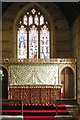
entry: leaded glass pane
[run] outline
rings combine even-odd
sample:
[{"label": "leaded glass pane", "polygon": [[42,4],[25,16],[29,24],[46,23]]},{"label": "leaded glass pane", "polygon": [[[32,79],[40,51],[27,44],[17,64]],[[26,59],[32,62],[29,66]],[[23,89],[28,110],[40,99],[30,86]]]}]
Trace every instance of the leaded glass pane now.
[{"label": "leaded glass pane", "polygon": [[49,42],[50,40],[49,35],[50,35],[47,27],[45,25],[41,28],[40,35],[40,58],[49,58],[50,51],[49,50]]},{"label": "leaded glass pane", "polygon": [[27,25],[27,17],[28,16],[24,15],[23,20],[23,24]]},{"label": "leaded glass pane", "polygon": [[34,22],[37,26],[39,24],[39,20],[38,15],[35,15]]},{"label": "leaded glass pane", "polygon": [[33,18],[30,14],[29,19],[29,24],[30,26],[33,22]]},{"label": "leaded glass pane", "polygon": [[35,14],[36,10],[34,9],[31,10],[32,14]]},{"label": "leaded glass pane", "polygon": [[22,59],[27,58],[27,33],[26,28],[24,28],[23,24],[19,29],[17,33],[18,45],[17,50],[18,48],[18,59]]},{"label": "leaded glass pane", "polygon": [[40,25],[44,24],[44,18],[41,14],[40,19]]},{"label": "leaded glass pane", "polygon": [[29,36],[29,58],[33,58],[31,59],[35,58],[34,59],[38,58],[38,32],[36,27],[34,26],[33,25],[31,29],[30,27]]}]

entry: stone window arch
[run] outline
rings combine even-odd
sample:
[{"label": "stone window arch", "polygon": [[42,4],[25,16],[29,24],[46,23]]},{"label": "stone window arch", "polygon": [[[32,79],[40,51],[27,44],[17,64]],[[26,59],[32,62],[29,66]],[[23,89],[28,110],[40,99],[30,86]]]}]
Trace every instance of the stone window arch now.
[{"label": "stone window arch", "polygon": [[[52,53],[53,49],[53,23],[51,17],[48,12],[45,12],[48,10],[46,10],[41,6],[35,3],[30,3],[30,4],[24,7],[18,14],[14,22],[14,29],[16,44],[15,46],[16,52],[14,52],[16,58],[19,59],[32,58],[37,59],[42,58],[42,59],[46,58],[50,59],[48,58],[53,58],[53,51]],[[20,31],[21,32],[23,32],[21,33],[25,35],[21,35]],[[16,30],[16,34],[15,32]]]}]

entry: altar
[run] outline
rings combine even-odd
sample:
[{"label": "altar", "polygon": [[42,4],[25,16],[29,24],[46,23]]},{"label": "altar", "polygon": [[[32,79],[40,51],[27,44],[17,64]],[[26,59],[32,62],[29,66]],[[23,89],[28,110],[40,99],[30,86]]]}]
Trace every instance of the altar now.
[{"label": "altar", "polygon": [[20,62],[19,64],[19,62],[15,64],[10,64],[9,69],[9,89],[8,87],[9,91],[9,99],[21,99],[23,100],[23,104],[32,105],[38,105],[43,104],[41,105],[53,104],[57,98],[60,98],[61,92],[61,85],[57,84],[59,83],[58,78],[58,64],[53,64],[47,63],[47,64],[43,62],[44,63],[36,63],[32,62],[34,63],[29,62],[25,64],[24,62]]},{"label": "altar", "polygon": [[61,95],[61,85],[30,85],[26,86],[28,85],[24,86],[26,85],[22,86],[20,84],[20,86],[15,85],[13,86],[9,86],[9,99],[22,99],[23,103],[23,104],[28,105],[50,105],[55,103],[56,101],[56,99],[60,99]]},{"label": "altar", "polygon": [[[48,60],[44,59],[46,60],[32,60],[34,61],[28,60],[7,60],[3,61],[3,66],[7,69],[8,73],[8,99],[22,99],[23,103],[23,104],[30,105],[43,105],[54,104],[56,100],[56,99],[60,99],[63,92],[63,81],[62,83],[63,78],[63,74],[62,70],[67,67],[68,68],[74,73],[73,76],[74,85],[72,89],[73,91],[74,89],[74,97],[76,97],[76,72],[75,74],[76,68],[76,60],[74,59],[52,59]],[[66,88],[66,81],[65,83],[65,95],[69,87],[69,83],[67,89]],[[68,97],[68,93],[69,93],[68,91],[67,95]]]}]

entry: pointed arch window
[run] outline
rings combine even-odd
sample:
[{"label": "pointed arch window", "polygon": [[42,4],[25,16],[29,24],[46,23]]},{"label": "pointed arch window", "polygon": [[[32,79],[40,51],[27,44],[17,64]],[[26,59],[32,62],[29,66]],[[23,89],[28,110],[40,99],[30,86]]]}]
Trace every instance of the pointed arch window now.
[{"label": "pointed arch window", "polygon": [[40,33],[40,58],[49,58],[49,52],[50,54],[49,47],[49,31],[46,25],[45,25],[41,28]]},{"label": "pointed arch window", "polygon": [[37,58],[35,59],[42,58],[50,58],[50,30],[48,22],[41,12],[36,10],[37,9],[31,9],[22,16],[19,22],[19,26],[17,32],[17,57],[18,59],[22,59],[27,58],[32,59]]},{"label": "pointed arch window", "polygon": [[30,26],[33,22],[33,18],[31,14],[29,17],[29,24]]},{"label": "pointed arch window", "polygon": [[33,25],[30,29],[29,34],[29,58],[36,58],[34,57],[38,58],[38,32],[37,28]]},{"label": "pointed arch window", "polygon": [[27,58],[27,33],[26,29],[22,24],[21,26],[17,32],[17,42],[18,46],[17,44],[18,48],[17,51],[17,55],[18,59],[22,59]]},{"label": "pointed arch window", "polygon": [[44,18],[41,14],[40,19],[40,25],[44,24]]},{"label": "pointed arch window", "polygon": [[29,24],[27,22],[27,17],[28,16],[24,15],[23,20],[23,24],[25,25]]}]

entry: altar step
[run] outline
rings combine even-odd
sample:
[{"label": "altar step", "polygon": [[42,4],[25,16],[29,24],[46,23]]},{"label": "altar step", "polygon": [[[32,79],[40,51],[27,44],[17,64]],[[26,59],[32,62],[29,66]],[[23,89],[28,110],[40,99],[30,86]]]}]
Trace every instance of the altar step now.
[{"label": "altar step", "polygon": [[60,115],[56,115],[54,119],[55,120],[73,120],[73,116],[71,115],[62,115],[64,116]]},{"label": "altar step", "polygon": [[57,103],[60,104],[73,105],[78,105],[78,103],[77,99],[65,98],[60,98],[62,99],[57,99]]},{"label": "altar step", "polygon": [[[73,120],[73,117],[71,115],[67,115],[61,116],[62,115],[52,116],[24,116],[26,117],[20,116],[12,116],[8,115],[10,116],[7,115],[3,116],[5,115],[0,115],[0,120],[65,120],[63,119],[68,120]],[[75,119],[74,118],[74,120],[75,120]]]},{"label": "altar step", "polygon": [[16,107],[11,107],[13,106],[7,107],[7,106],[3,108],[5,109],[0,110],[0,114],[2,112],[3,115],[23,115],[21,114],[26,115],[35,115],[33,116],[38,115],[55,115],[53,116],[58,115],[73,115],[77,114],[78,110],[78,105],[69,105],[59,104],[57,107],[57,109],[55,105],[51,106],[24,106],[22,110],[18,108],[17,109],[17,105]]},{"label": "altar step", "polygon": [[62,115],[69,115],[69,114],[68,110],[67,110],[65,105],[63,104],[61,104],[57,106],[57,107],[56,109],[56,105],[42,106],[23,106],[23,116],[31,116],[29,115],[34,116],[44,116],[48,115],[49,116]]},{"label": "altar step", "polygon": [[50,116],[46,115],[48,116],[25,116],[24,115],[23,120],[55,120],[54,116]]},{"label": "altar step", "polygon": [[13,115],[15,116],[9,115],[0,115],[0,120],[23,120],[23,116],[21,116],[15,115],[17,116]]},{"label": "altar step", "polygon": [[[54,105],[25,105],[23,106],[23,110],[55,110],[56,108],[56,104],[52,104]],[[60,104],[57,106],[58,110],[61,109],[66,109],[66,108],[65,104]]]},{"label": "altar step", "polygon": [[67,99],[69,100],[63,99],[61,99],[57,101],[57,104],[49,105],[28,105],[24,104],[26,105],[17,104],[13,104],[13,101],[12,104],[3,104],[2,106],[2,110],[0,110],[0,113],[2,113],[2,115],[13,115],[11,116],[15,115],[13,116],[17,115],[30,116],[47,116],[47,115],[51,116],[62,115],[62,116],[67,115],[65,116],[69,115],[73,115],[72,116],[76,114],[77,114],[79,106],[77,102],[77,100],[73,99],[75,100],[69,99],[71,100]]},{"label": "altar step", "polygon": [[75,104],[73,101],[73,104],[61,104],[61,103],[57,105],[57,108],[56,105],[46,106],[23,106],[23,114],[26,115],[48,115],[46,114],[51,115],[55,115],[53,116],[58,115],[74,115],[78,113],[78,109],[79,105],[75,102]]},{"label": "altar step", "polygon": [[65,104],[67,111],[68,109],[69,115],[74,115],[78,113],[79,105],[77,99],[70,99],[72,98],[68,99],[67,98],[65,99],[61,99],[57,100],[57,104]]},{"label": "altar step", "polygon": [[66,106],[67,111],[68,109],[69,115],[74,115],[78,113],[78,106],[80,105],[66,105]]}]

